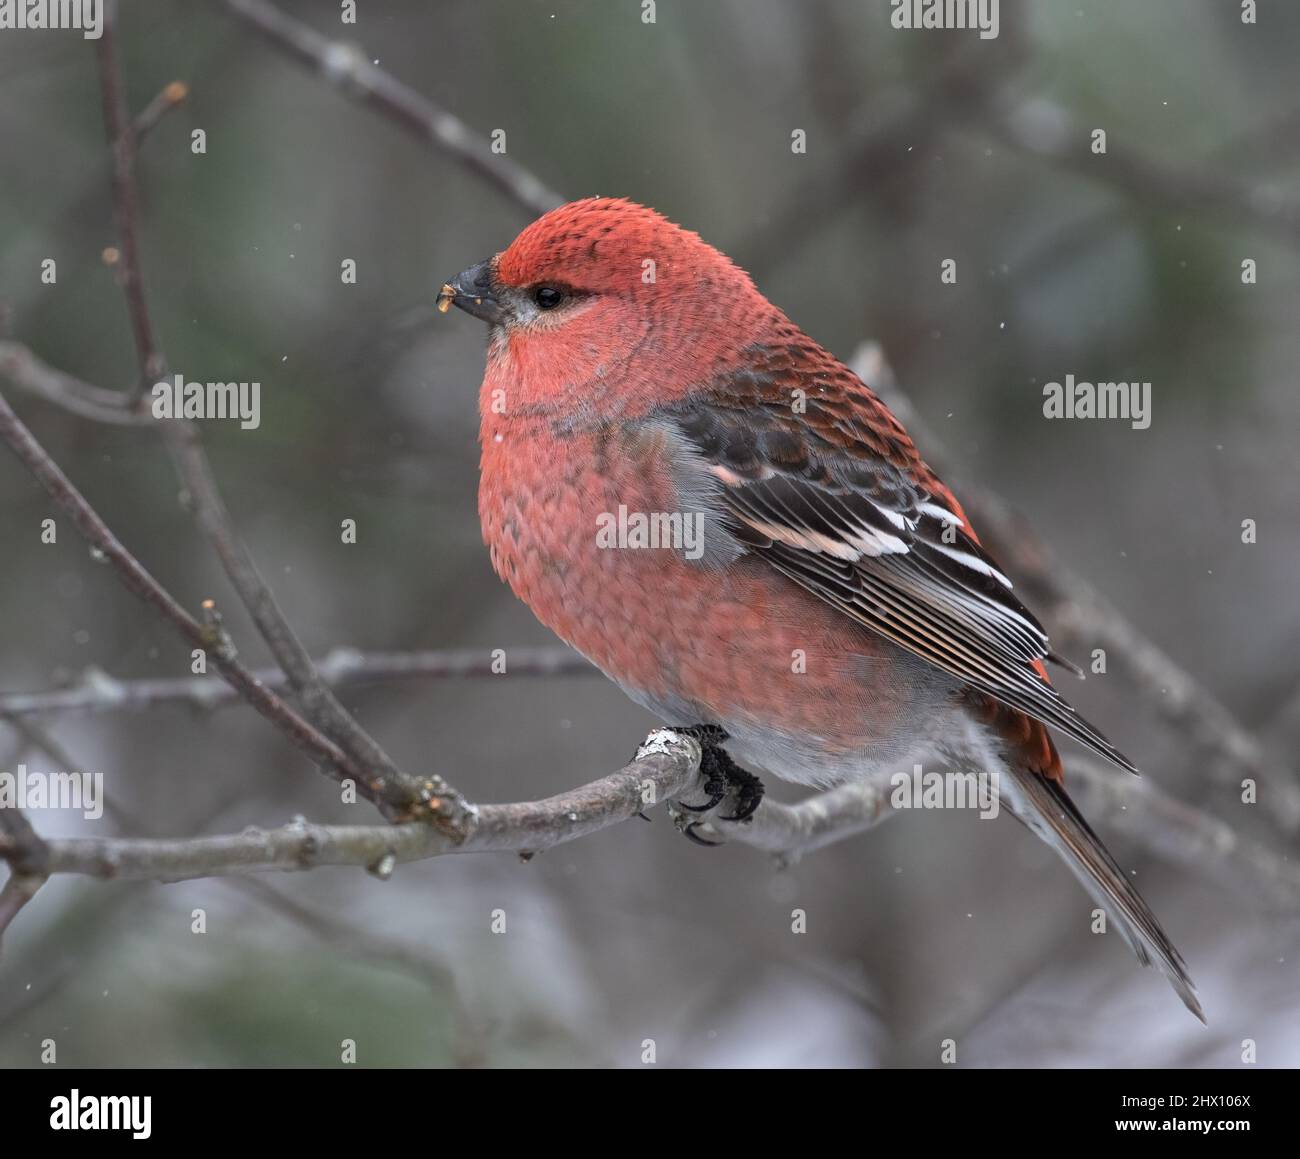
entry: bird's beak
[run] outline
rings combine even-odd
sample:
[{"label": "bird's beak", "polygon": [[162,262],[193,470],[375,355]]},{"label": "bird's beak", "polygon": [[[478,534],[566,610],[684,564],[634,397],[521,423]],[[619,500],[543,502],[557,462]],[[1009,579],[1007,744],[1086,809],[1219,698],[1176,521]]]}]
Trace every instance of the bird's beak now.
[{"label": "bird's beak", "polygon": [[491,324],[502,324],[506,319],[506,314],[493,292],[491,261],[485,260],[465,270],[443,285],[437,297],[437,309],[445,313],[452,304],[473,316]]}]

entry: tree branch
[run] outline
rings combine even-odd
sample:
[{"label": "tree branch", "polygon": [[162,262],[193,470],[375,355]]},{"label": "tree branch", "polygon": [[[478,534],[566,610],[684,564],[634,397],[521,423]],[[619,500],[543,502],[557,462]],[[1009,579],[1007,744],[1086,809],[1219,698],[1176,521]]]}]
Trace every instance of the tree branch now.
[{"label": "tree branch", "polygon": [[201,530],[213,545],[233,585],[262,636],[285,673],[287,681],[274,680],[276,686],[286,683],[300,696],[307,718],[348,754],[356,768],[367,770],[367,783],[377,776],[387,785],[382,799],[403,817],[435,800],[453,814],[458,808],[456,791],[435,775],[416,780],[400,772],[380,746],[351,717],[315,671],[312,661],[285,619],[242,542],[225,507],[195,426],[187,420],[154,420],[151,415],[131,408],[126,396],[87,383],[49,367],[22,344],[0,340],[0,369],[17,385],[82,417],[122,424],[157,424],[161,429]]},{"label": "tree branch", "polygon": [[291,628],[238,533],[221,496],[195,425],[186,420],[159,423],[199,527],[215,550],[230,581],[299,700],[305,715],[361,767],[385,782],[384,798],[408,815],[432,794],[444,809],[455,812],[464,804],[440,776],[429,774],[421,783],[401,772],[380,744],[358,725],[317,672],[308,653]]},{"label": "tree branch", "polygon": [[216,634],[193,618],[126,549],[12,410],[7,401],[0,395],[0,434],[90,545],[110,563],[128,590],[160,613],[192,647],[201,648],[212,657],[220,672],[250,704],[276,725],[321,768],[337,780],[353,779],[362,795],[392,811],[404,807],[403,801],[384,801],[381,795],[386,786],[354,765],[348,755],[262,683],[237,660]]},{"label": "tree branch", "polygon": [[1070,759],[1067,776],[1082,783],[1090,818],[1125,834],[1148,852],[1220,888],[1226,886],[1256,908],[1289,913],[1300,913],[1300,863],[1274,852],[1258,841],[1244,839],[1233,826],[1160,790],[1149,777],[1130,777],[1086,756]]},{"label": "tree branch", "polygon": [[137,148],[142,141],[153,131],[166,115],[186,100],[189,94],[189,87],[184,81],[176,80],[167,84],[133,120],[133,131]]},{"label": "tree branch", "polygon": [[1295,245],[1300,240],[1300,202],[1284,197],[1279,190],[1241,181],[1217,172],[1166,165],[1113,139],[1108,140],[1105,154],[1093,154],[1089,147],[1089,129],[1075,122],[1061,105],[1042,97],[1023,102],[994,102],[994,121],[985,127],[1001,142],[1032,158],[1068,169],[1080,176],[1112,186],[1145,205],[1172,212],[1191,212],[1249,223]]},{"label": "tree branch", "polygon": [[[1030,605],[1044,617],[1059,650],[1073,643],[1088,649],[1103,647],[1112,665],[1126,673],[1142,699],[1202,752],[1214,757],[1208,764],[1215,780],[1224,788],[1239,792],[1242,778],[1253,778],[1268,789],[1268,816],[1289,836],[1300,832],[1300,790],[1292,771],[1272,756],[1236,720],[1226,707],[1081,578],[1057,561],[1029,526],[997,494],[962,481],[957,489],[987,545],[1021,583]],[[897,383],[877,343],[863,343],[849,363],[908,428],[932,465],[940,466],[946,454],[941,441],[917,413]],[[947,469],[940,472],[953,483]]]},{"label": "tree branch", "polygon": [[97,43],[100,66],[101,92],[106,129],[112,153],[112,185],[115,223],[119,239],[120,259],[114,263],[118,281],[126,296],[141,375],[130,401],[139,400],[150,385],[165,374],[166,364],[158,345],[144,295],[137,231],[137,201],[134,177],[136,146],[135,127],[129,112],[122,78],[118,41],[118,0],[108,0],[104,7],[102,34]]},{"label": "tree branch", "polygon": [[[732,822],[713,815],[696,829],[701,836],[713,835],[743,843],[776,855],[782,864],[792,863],[804,854],[866,831],[893,815],[890,799],[891,788],[888,779],[865,780],[813,795],[793,806],[765,799],[751,819],[743,822]],[[691,814],[686,820],[698,820],[698,814]]]},{"label": "tree branch", "polygon": [[[427,810],[455,824],[463,812],[463,800],[435,773],[419,781],[402,773],[377,741],[359,726],[316,673],[310,658],[280,610],[241,539],[225,507],[195,424],[180,418],[158,424],[202,532],[208,537],[237,593],[296,694],[308,720],[332,740],[371,783],[373,795],[389,819],[410,819]],[[113,189],[116,217],[123,245],[119,268],[135,336],[144,386],[163,375],[166,361],[159,346],[149,314],[135,240],[138,197],[134,177],[135,135],[126,104],[116,39],[118,9],[115,2],[107,6],[100,50],[103,103],[113,149]]]},{"label": "tree branch", "polygon": [[[47,840],[47,874],[80,874],[119,880],[179,881],[211,876],[267,870],[304,870],[328,865],[365,867],[380,877],[389,877],[397,864],[460,852],[505,851],[532,854],[599,831],[698,785],[700,744],[687,735],[661,730],[653,732],[630,765],[596,782],[537,802],[472,806],[465,834],[459,837],[422,823],[366,826],[321,826],[299,820],[271,831],[249,828],[238,834],[182,839],[124,838],[72,838]],[[9,859],[18,851],[14,840],[0,835],[0,858]]]},{"label": "tree branch", "polygon": [[[85,669],[76,685],[68,688],[34,692],[0,693],[0,716],[17,718],[63,712],[97,712],[146,708],[167,703],[182,703],[198,709],[210,709],[242,701],[238,691],[220,677],[206,676],[120,680],[95,667]],[[364,652],[350,648],[336,648],[313,664],[322,681],[335,688],[383,681],[495,677],[494,658],[488,649],[402,652]],[[507,676],[541,677],[600,674],[582,655],[564,646],[503,649]],[[280,668],[253,669],[252,675],[269,689],[278,690],[289,684]]]},{"label": "tree branch", "polygon": [[40,837],[22,812],[16,807],[0,806],[0,842],[7,851],[4,856],[9,866],[9,875],[0,893],[0,945],[9,926],[47,880],[49,847]]},{"label": "tree branch", "polygon": [[227,8],[272,44],[351,97],[376,109],[395,123],[488,182],[530,215],[539,216],[565,201],[528,170],[506,156],[493,153],[488,142],[472,131],[463,121],[369,61],[354,45],[333,41],[264,0],[224,0]]},{"label": "tree branch", "polygon": [[[9,927],[21,911],[33,898],[47,879],[42,876],[25,874],[12,869],[0,893],[0,946]],[[0,841],[4,841],[8,838],[0,837]]]},{"label": "tree branch", "polygon": [[131,406],[125,394],[93,385],[52,367],[34,354],[28,347],[16,342],[0,339],[0,371],[16,386],[83,418],[115,425],[145,425],[153,422],[152,416]]}]

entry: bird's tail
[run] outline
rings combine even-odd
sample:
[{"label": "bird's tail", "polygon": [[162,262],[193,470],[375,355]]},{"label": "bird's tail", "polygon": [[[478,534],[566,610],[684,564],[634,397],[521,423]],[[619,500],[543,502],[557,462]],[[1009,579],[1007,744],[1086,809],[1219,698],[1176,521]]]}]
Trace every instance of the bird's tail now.
[{"label": "bird's tail", "polygon": [[1061,781],[1017,764],[1010,769],[1016,790],[1008,803],[1021,821],[1059,853],[1090,895],[1106,910],[1144,966],[1155,965],[1163,972],[1187,1008],[1204,1024],[1205,1017],[1183,959],[1162,928],[1159,921],[1068,796]]}]

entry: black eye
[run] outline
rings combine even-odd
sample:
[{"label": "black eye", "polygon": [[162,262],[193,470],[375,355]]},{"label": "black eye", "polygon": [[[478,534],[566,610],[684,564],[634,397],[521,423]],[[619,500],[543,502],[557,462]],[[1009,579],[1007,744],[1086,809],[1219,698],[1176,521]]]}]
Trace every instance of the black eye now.
[{"label": "black eye", "polygon": [[549,310],[559,305],[564,300],[564,294],[559,290],[550,286],[540,286],[534,292],[533,297],[537,306],[544,310]]}]

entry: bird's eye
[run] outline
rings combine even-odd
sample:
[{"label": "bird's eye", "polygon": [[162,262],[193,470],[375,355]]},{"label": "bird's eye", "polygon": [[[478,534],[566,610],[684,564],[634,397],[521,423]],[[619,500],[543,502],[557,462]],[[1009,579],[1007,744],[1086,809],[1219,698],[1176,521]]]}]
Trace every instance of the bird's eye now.
[{"label": "bird's eye", "polygon": [[557,306],[563,301],[564,295],[560,290],[550,286],[540,286],[534,292],[533,297],[537,306],[544,310],[552,309]]}]

